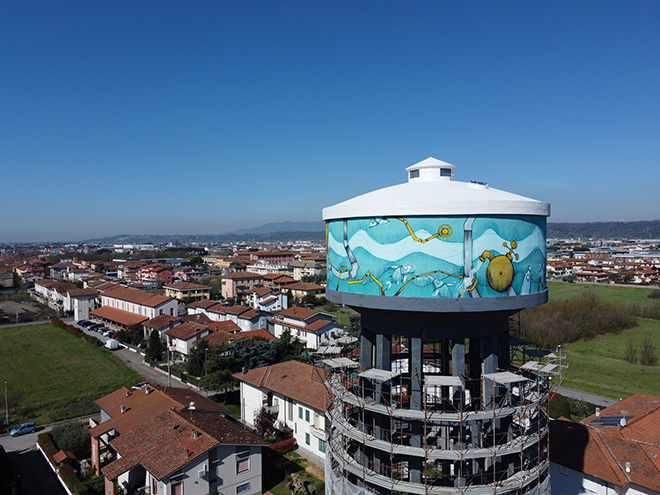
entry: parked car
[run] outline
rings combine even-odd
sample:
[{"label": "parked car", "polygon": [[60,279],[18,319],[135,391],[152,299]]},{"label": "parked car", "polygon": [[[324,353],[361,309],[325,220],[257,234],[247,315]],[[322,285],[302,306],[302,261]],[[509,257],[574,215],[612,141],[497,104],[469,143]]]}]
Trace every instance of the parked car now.
[{"label": "parked car", "polygon": [[150,382],[142,381],[144,382],[139,382],[132,386],[132,389],[140,389],[150,384],[148,383]]},{"label": "parked car", "polygon": [[114,350],[118,349],[119,345],[118,341],[114,339],[108,339],[103,346],[109,350]]},{"label": "parked car", "polygon": [[94,331],[98,331],[99,328],[103,327],[103,325],[99,323],[94,323],[88,327],[89,330]]},{"label": "parked car", "polygon": [[15,428],[10,431],[10,435],[13,437],[34,432],[35,430],[35,422],[26,422]]},{"label": "parked car", "polygon": [[92,324],[91,323],[90,321],[86,320],[83,319],[76,322],[79,325],[85,327],[87,327]]}]

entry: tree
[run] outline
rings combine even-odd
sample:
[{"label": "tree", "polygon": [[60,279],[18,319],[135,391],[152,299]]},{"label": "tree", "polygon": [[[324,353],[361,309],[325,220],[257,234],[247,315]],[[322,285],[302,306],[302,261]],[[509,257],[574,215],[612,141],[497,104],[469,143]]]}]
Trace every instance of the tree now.
[{"label": "tree", "polygon": [[201,340],[192,348],[185,363],[186,371],[191,375],[198,377],[200,377],[205,374],[205,367],[207,355],[209,347],[207,340]]},{"label": "tree", "polygon": [[254,425],[256,434],[262,437],[270,435],[274,432],[275,428],[275,423],[279,414],[273,411],[269,411],[266,407],[262,406],[258,411],[255,416],[254,421]]},{"label": "tree", "polygon": [[347,333],[351,336],[356,337],[360,335],[361,329],[361,315],[353,313],[349,315],[349,324],[347,329]]},{"label": "tree", "polygon": [[203,263],[203,260],[201,256],[193,256],[188,260],[187,264],[190,266],[198,265]]},{"label": "tree", "polygon": [[637,346],[633,343],[632,339],[628,339],[627,344],[625,349],[624,358],[626,362],[631,363],[635,363],[637,360]]},{"label": "tree", "polygon": [[72,452],[77,459],[81,460],[91,456],[91,444],[89,431],[84,424],[77,420],[65,424],[61,424],[54,427],[51,432],[54,442],[59,449]]},{"label": "tree", "polygon": [[647,335],[644,340],[641,347],[640,354],[640,364],[648,366],[655,366],[658,362],[658,358],[656,354],[656,346],[651,337]]},{"label": "tree", "polygon": [[292,360],[299,360],[306,349],[305,345],[300,341],[292,337],[289,329],[286,329],[277,340],[276,349],[277,347],[277,361],[282,362]]},{"label": "tree", "polygon": [[157,330],[153,330],[150,334],[146,351],[145,358],[151,361],[157,361],[162,359],[162,355],[165,350],[165,346],[161,341],[159,332]]},{"label": "tree", "polygon": [[245,338],[237,341],[230,345],[235,358],[241,361],[242,366],[248,369],[252,369],[272,364],[277,361],[277,342],[273,341],[269,342],[265,340],[257,338]]}]

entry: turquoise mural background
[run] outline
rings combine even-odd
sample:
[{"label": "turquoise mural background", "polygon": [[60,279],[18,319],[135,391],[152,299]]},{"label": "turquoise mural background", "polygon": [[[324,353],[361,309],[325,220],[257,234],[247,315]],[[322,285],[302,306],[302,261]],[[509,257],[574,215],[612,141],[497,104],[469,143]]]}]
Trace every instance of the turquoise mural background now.
[{"label": "turquoise mural background", "polygon": [[486,297],[513,296],[541,292],[546,289],[546,218],[531,216],[470,216],[434,217],[419,217],[357,218],[327,221],[327,279],[329,288],[346,292],[371,295],[433,298]]}]

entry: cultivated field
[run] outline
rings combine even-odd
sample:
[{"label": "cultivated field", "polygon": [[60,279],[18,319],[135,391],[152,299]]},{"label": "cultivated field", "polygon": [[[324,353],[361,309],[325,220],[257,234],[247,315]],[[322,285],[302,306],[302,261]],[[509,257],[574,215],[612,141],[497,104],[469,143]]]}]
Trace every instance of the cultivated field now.
[{"label": "cultivated field", "polygon": [[[0,328],[0,387],[7,381],[11,425],[31,419],[40,424],[97,412],[99,408],[92,402],[122,386],[129,386],[143,379],[108,351],[90,344],[50,324],[35,325]],[[4,399],[0,404],[4,424]],[[0,394],[4,393],[4,389],[0,389]]]},{"label": "cultivated field", "polygon": [[606,301],[624,304],[637,303],[648,301],[648,295],[659,289],[636,287],[627,287],[591,284],[586,284],[555,282],[548,282],[549,296],[550,300],[559,299],[568,299],[586,291],[590,291]]},{"label": "cultivated field", "polygon": [[639,392],[660,396],[660,366],[645,366],[627,363],[624,359],[624,353],[628,340],[632,339],[639,349],[645,337],[650,336],[656,345],[656,349],[660,349],[660,321],[639,319],[639,326],[616,335],[601,336],[589,341],[581,341],[564,345],[563,349],[567,352],[568,357],[569,369],[564,382],[565,386],[595,393],[614,398],[625,398]]}]

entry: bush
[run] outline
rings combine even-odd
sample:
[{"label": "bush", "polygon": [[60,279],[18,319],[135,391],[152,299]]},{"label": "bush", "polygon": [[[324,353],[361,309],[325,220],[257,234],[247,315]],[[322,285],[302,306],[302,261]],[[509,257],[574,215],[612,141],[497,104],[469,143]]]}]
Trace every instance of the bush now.
[{"label": "bush", "polygon": [[90,457],[91,451],[90,435],[88,429],[81,422],[76,420],[65,424],[61,424],[53,428],[51,432],[53,439],[61,450],[66,450],[72,452],[76,458],[81,460]]},{"label": "bush", "polygon": [[571,409],[569,401],[567,397],[558,395],[550,400],[549,405],[549,416],[554,419],[561,417],[570,418],[571,416]]},{"label": "bush", "polygon": [[269,446],[269,448],[278,454],[283,455],[288,452],[292,451],[296,449],[295,438],[288,438],[290,439],[283,440],[275,443]]},{"label": "bush", "polygon": [[651,337],[647,335],[641,347],[640,354],[640,364],[647,366],[655,366],[658,362],[658,358],[656,354],[656,346]]},{"label": "bush", "polygon": [[628,339],[624,353],[624,358],[626,362],[633,364],[637,361],[637,346],[633,343],[632,339]]},{"label": "bush", "polygon": [[567,300],[551,301],[541,306],[527,309],[521,312],[521,328],[524,338],[535,341],[543,347],[552,348],[561,343],[573,342],[579,340],[589,340],[599,335],[610,334],[617,334],[636,325],[636,319],[621,305],[604,301],[593,293],[586,292]]}]

